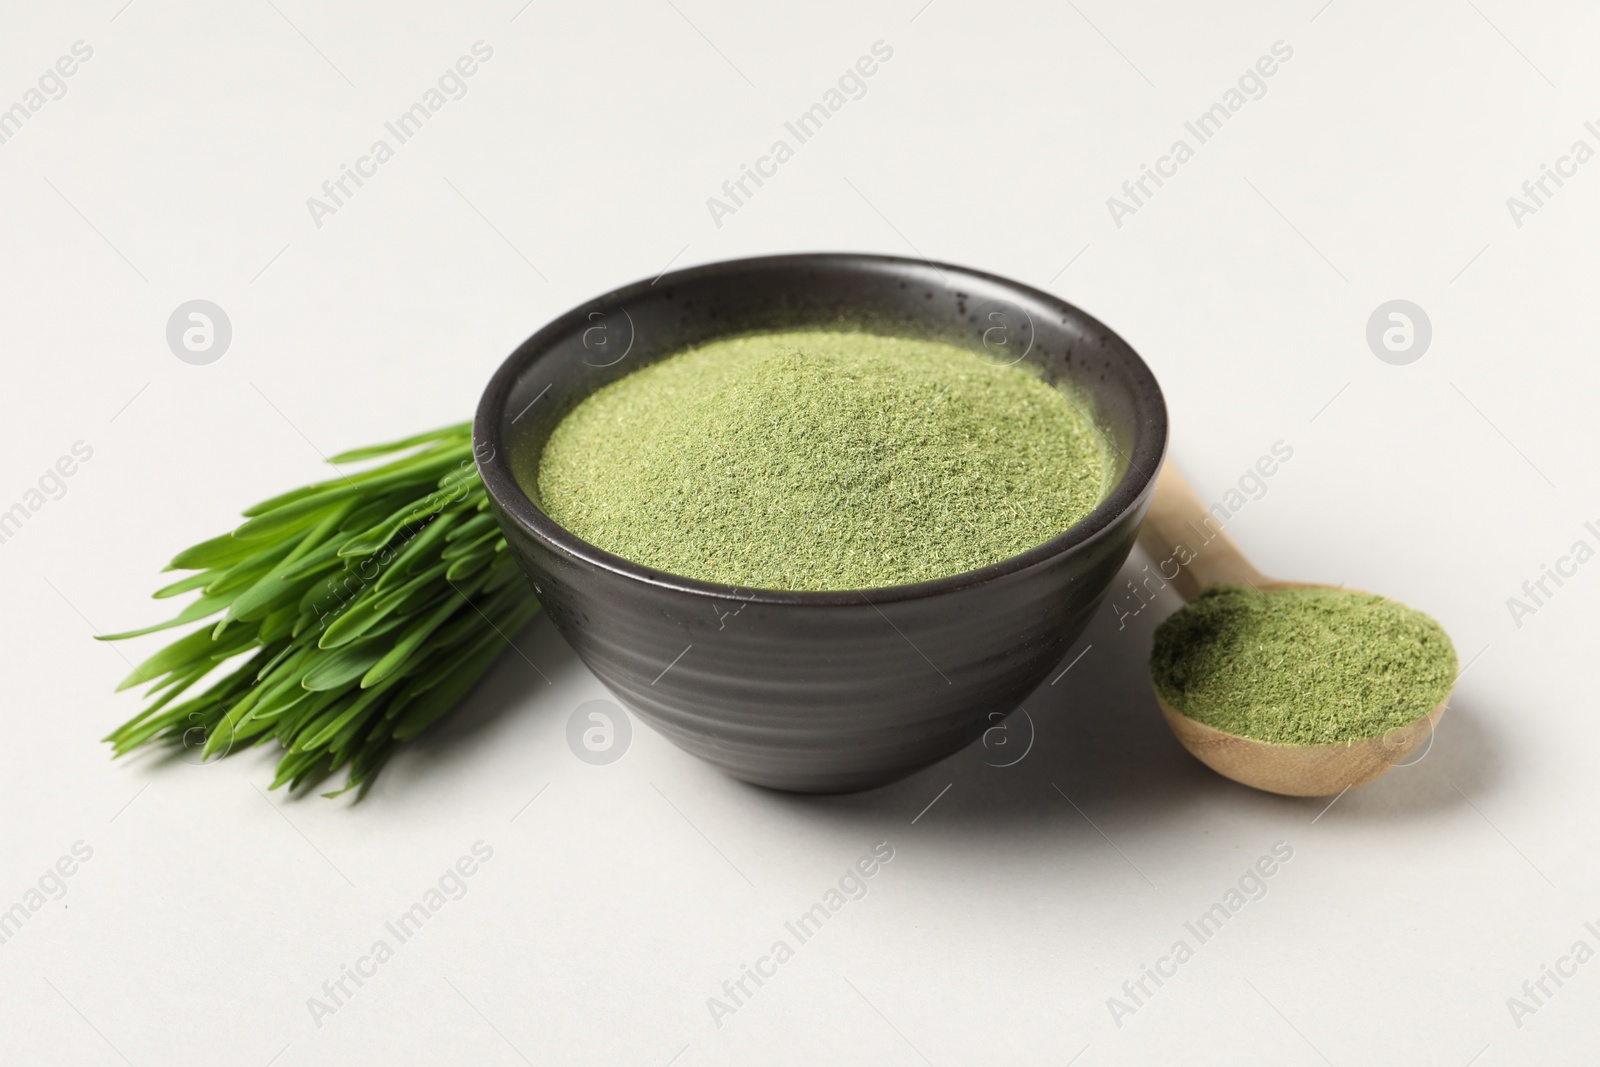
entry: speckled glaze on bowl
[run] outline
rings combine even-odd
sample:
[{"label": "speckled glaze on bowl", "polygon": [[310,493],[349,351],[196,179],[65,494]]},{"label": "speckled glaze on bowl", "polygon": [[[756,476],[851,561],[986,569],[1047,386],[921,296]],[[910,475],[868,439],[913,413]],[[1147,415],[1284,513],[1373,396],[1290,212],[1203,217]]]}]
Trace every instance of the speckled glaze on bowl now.
[{"label": "speckled glaze on bowl", "polygon": [[[1161,392],[1149,369],[1126,343],[1095,319],[1048,293],[978,271],[917,260],[862,254],[804,254],[712,263],[626,286],[570,311],[534,334],[505,361],[483,394],[473,427],[479,466],[502,530],[550,619],[579,656],[629,709],[681,747],[747,782],[795,792],[846,792],[889,783],[963,748],[1046,679],[1084,628],[1130,550],[1166,450],[1167,420]],[[964,344],[1008,363],[1020,355],[1054,380],[1069,379],[1094,399],[1098,421],[1116,444],[1120,474],[1109,496],[1084,520],[1043,545],[993,566],[935,581],[866,591],[798,592],[742,589],[677,577],[629,562],[585,542],[550,520],[515,474],[534,470],[546,439],[563,416],[593,390],[684,346],[751,330],[843,325]]]}]

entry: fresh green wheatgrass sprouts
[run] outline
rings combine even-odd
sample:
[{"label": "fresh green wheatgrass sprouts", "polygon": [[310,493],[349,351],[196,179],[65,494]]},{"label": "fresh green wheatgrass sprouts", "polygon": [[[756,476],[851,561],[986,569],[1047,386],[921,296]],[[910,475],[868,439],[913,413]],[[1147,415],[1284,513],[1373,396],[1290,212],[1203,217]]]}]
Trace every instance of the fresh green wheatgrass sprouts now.
[{"label": "fresh green wheatgrass sprouts", "polygon": [[179,553],[167,569],[196,571],[153,594],[162,599],[197,590],[201,595],[170,621],[102,639],[119,640],[221,616],[163,648],[137,667],[119,689],[149,683],[150,706],[106,737],[118,756],[152,743],[196,750],[203,759],[274,741],[283,749],[272,788],[312,783],[346,768],[347,784],[329,797],[370,783],[398,743],[411,739],[458,703],[538,606],[505,548],[473,460],[469,423],[334,456],[335,465],[394,456],[379,466],[301,488],[253,506],[239,528]]}]

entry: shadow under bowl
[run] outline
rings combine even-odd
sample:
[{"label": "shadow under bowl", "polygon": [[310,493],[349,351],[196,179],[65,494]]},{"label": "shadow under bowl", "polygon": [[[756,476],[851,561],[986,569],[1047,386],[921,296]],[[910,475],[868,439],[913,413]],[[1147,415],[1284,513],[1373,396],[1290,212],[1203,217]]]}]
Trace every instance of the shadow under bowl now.
[{"label": "shadow under bowl", "polygon": [[[997,723],[1043,681],[1084,628],[1131,549],[1165,452],[1168,425],[1161,391],[1147,366],[1122,339],[1087,314],[1050,294],[982,272],[919,260],[864,254],[800,254],[727,261],[685,269],[618,289],[570,311],[534,334],[507,359],[487,386],[473,422],[478,464],[501,529],[548,616],[581,659],[629,709],[681,747],[746,782],[795,792],[846,792],[887,784],[953,753]],[[1002,362],[1030,362],[1052,381],[1070,381],[1093,401],[1097,421],[1119,455],[1112,491],[1090,515],[1045,544],[984,569],[911,585],[856,591],[798,592],[737,588],[662,573],[603,551],[556,524],[538,505],[534,474],[545,443],[560,420],[594,390],[688,346],[749,332],[806,328],[858,329],[958,343]]]}]

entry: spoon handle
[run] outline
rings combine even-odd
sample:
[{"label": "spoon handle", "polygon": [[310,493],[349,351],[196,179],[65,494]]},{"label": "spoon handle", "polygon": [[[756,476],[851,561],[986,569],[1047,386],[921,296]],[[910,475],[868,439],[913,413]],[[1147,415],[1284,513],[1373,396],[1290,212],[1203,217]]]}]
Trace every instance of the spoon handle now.
[{"label": "spoon handle", "polygon": [[1137,540],[1164,577],[1187,602],[1212,584],[1229,583],[1259,586],[1273,581],[1257,570],[1222,528],[1226,513],[1209,509],[1170,460],[1160,472],[1151,502]]}]

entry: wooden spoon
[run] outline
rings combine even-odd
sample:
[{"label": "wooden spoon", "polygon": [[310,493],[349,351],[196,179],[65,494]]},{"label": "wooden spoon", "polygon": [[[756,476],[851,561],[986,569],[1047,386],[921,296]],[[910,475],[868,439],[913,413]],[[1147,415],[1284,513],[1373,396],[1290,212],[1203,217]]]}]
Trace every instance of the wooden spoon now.
[{"label": "wooden spoon", "polygon": [[[1264,742],[1222,731],[1182,715],[1157,694],[1158,704],[1177,739],[1195,757],[1220,774],[1254,788],[1290,796],[1321,796],[1335,794],[1371,781],[1399,763],[1431,736],[1449,700],[1412,722],[1381,735],[1344,743],[1298,745]],[[1188,602],[1206,587],[1220,583],[1247,585],[1263,590],[1342,587],[1274,580],[1254,567],[1170,461],[1164,465],[1138,540],[1166,581]]]}]

